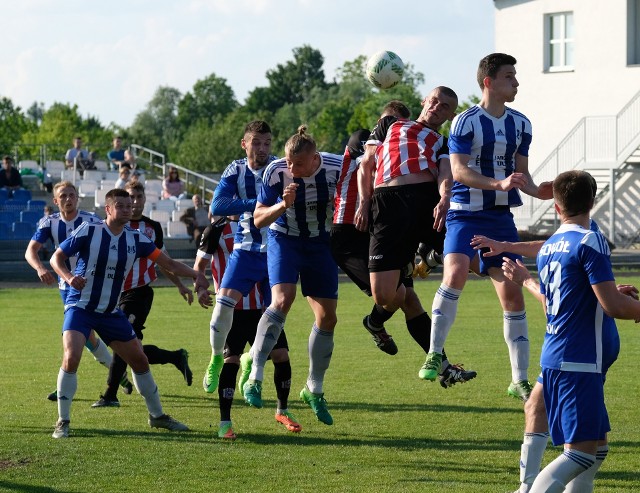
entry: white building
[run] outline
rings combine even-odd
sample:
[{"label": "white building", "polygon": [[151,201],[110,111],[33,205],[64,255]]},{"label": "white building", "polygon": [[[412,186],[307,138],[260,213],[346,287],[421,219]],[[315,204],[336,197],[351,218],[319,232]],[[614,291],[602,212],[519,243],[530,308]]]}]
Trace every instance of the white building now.
[{"label": "white building", "polygon": [[[625,243],[640,230],[640,186],[635,186],[640,174],[629,172],[617,174],[616,189],[615,222],[611,220],[608,191],[613,169],[640,169],[640,90],[640,0],[495,0],[495,51],[513,55],[518,61],[516,66],[520,88],[513,106],[531,119],[533,127],[533,140],[530,157],[530,168],[537,182],[552,179],[560,172],[577,167],[590,170],[599,181],[599,188],[606,193],[600,195],[595,215],[605,232],[616,242]],[[547,204],[531,200],[516,213],[519,227],[545,230],[545,219],[550,217]],[[636,196],[634,203],[627,203],[630,197]]]}]

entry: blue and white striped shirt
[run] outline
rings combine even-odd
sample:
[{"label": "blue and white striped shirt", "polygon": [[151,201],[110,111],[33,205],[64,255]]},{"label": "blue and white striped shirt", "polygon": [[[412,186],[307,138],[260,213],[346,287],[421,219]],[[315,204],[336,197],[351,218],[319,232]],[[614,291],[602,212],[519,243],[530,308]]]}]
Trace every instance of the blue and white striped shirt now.
[{"label": "blue and white striped shirt", "polygon": [[[248,164],[247,158],[242,158],[229,164],[222,175],[220,182],[215,189],[214,196],[210,209],[212,214],[218,216],[225,216],[240,215],[237,232],[234,241],[234,249],[239,249],[258,252],[266,252],[266,228],[259,229],[255,227],[253,215],[259,190],[262,188],[263,176],[266,166],[256,170],[252,169]],[[268,164],[272,162],[278,158],[275,156],[269,156]]]},{"label": "blue and white striped shirt", "polygon": [[[77,214],[76,218],[70,221],[65,220],[59,212],[43,217],[39,222],[37,229],[32,238],[32,240],[44,245],[50,239],[56,248],[66,239],[70,236],[72,232],[84,222],[95,223],[101,222],[101,219],[96,215],[92,213],[80,210]],[[66,261],[67,268],[71,271],[75,269],[77,258],[73,256]],[[58,282],[60,291],[67,291],[69,287],[65,281],[59,278]],[[62,299],[66,299],[66,294],[64,294]]]},{"label": "blue and white striped shirt", "polygon": [[65,310],[73,305],[95,313],[110,313],[116,310],[125,279],[137,258],[148,257],[155,261],[160,252],[150,238],[140,231],[126,226],[118,236],[114,235],[103,221],[96,223],[84,223],[72,233],[73,234],[60,244],[60,248],[66,256],[78,255],[78,259],[74,274],[86,278],[86,285],[80,292],[71,286],[65,304]]},{"label": "blue and white striped shirt", "polygon": [[271,206],[281,201],[284,188],[291,183],[297,183],[296,197],[293,206],[287,209],[275,222],[270,225],[270,229],[279,234],[300,237],[328,237],[332,223],[334,198],[342,164],[342,155],[320,152],[320,165],[314,174],[310,177],[294,178],[288,168],[284,158],[275,161],[269,165],[265,171],[263,187],[258,196],[258,202],[267,206]]},{"label": "blue and white striped shirt", "polygon": [[[467,154],[471,156],[467,167],[485,176],[501,180],[513,174],[515,170],[515,155],[528,156],[529,148],[532,138],[531,122],[522,114],[510,108],[506,108],[504,114],[499,118],[495,118],[477,105],[454,117],[449,138],[449,154]],[[451,208],[475,211],[490,209],[496,206],[506,206],[513,207],[522,205],[522,201],[518,190],[514,188],[508,192],[471,188],[455,180],[452,189]]]}]

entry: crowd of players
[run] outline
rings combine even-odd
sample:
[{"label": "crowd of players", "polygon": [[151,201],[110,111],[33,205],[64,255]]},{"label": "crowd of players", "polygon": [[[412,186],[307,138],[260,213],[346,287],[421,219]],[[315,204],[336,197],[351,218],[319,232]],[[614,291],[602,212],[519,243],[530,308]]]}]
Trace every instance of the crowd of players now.
[{"label": "crowd of players", "polygon": [[[362,323],[380,349],[393,356],[398,349],[383,325],[400,308],[404,313],[408,332],[427,355],[418,377],[448,386],[473,379],[477,372],[449,363],[443,348],[457,312],[458,302],[470,270],[491,278],[504,313],[503,329],[513,375],[506,393],[525,402],[525,438],[521,452],[521,492],[593,491],[593,479],[607,452],[606,435],[610,428],[603,396],[604,375],[617,356],[619,342],[612,317],[640,319],[640,305],[635,287],[614,285],[606,240],[588,221],[595,194],[594,180],[585,172],[562,173],[553,183],[534,184],[528,169],[528,153],[533,134],[528,118],[506,105],[516,98],[518,84],[513,56],[496,53],[481,59],[478,70],[481,102],[457,116],[458,97],[452,89],[439,85],[426,96],[420,116],[412,121],[408,108],[398,100],[387,104],[375,128],[353,133],[343,155],[320,152],[304,125],[286,143],[283,159],[271,155],[271,130],[265,121],[252,121],[246,127],[240,144],[247,155],[226,167],[211,204],[212,224],[204,232],[193,269],[168,257],[163,247],[161,227],[142,214],[145,203],[144,188],[138,183],[106,193],[105,220],[78,210],[78,194],[71,182],[59,182],[54,188],[54,202],[61,211],[42,219],[25,256],[45,284],[56,280],[38,258],[38,250],[50,239],[58,247],[51,259],[64,305],[63,356],[56,391],[59,417],[52,437],[69,437],[71,403],[77,387],[76,373],[85,344],[100,363],[110,367],[106,390],[94,407],[118,406],[118,384],[130,391],[125,365],[130,365],[133,384],[146,401],[150,426],[183,432],[188,427],[164,412],[149,364],[174,363],[190,386],[192,379],[186,350],[169,351],[140,343],[152,300],[157,264],[190,305],[194,297],[179,277],[193,278],[196,298],[201,307],[214,306],[210,326],[211,359],[202,381],[205,392],[218,394],[220,411],[219,438],[236,439],[230,414],[237,381],[246,403],[261,409],[265,363],[272,359],[277,399],[275,419],[289,431],[299,433],[303,427],[288,408],[292,372],[284,327],[299,284],[314,315],[308,343],[309,371],[300,397],[323,424],[334,424],[324,392],[324,380],[333,352],[338,294],[338,266],[375,302]],[[541,283],[532,288],[545,301],[548,323],[542,357],[542,371],[534,390],[528,379],[529,340],[522,284],[532,285],[519,256],[537,252]],[[522,205],[520,191],[543,200],[554,198],[564,225],[546,244],[521,245],[510,208]],[[444,276],[432,303],[431,318],[413,289],[413,275],[422,273],[442,262]],[[542,457],[549,435],[565,452],[539,473]],[[216,296],[214,305],[204,271],[210,261]],[[448,142],[437,130],[450,119],[452,123]],[[414,268],[417,247],[422,259]]]}]

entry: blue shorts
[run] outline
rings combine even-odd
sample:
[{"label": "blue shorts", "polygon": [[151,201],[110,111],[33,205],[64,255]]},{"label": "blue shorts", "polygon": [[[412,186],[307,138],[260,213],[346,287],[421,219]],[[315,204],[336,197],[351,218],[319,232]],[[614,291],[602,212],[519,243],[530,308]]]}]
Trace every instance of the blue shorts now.
[{"label": "blue shorts", "polygon": [[543,383],[545,405],[548,419],[550,435],[555,446],[567,443],[575,443],[587,441],[603,440],[606,434],[611,430],[609,419],[604,400],[604,374],[562,371],[549,369],[543,369]]},{"label": "blue shorts", "polygon": [[268,252],[267,257],[270,286],[285,283],[296,284],[300,278],[302,295],[319,298],[337,299],[338,291],[338,268],[332,256],[329,237],[325,238],[304,238],[273,234],[270,229],[268,237]]},{"label": "blue shorts", "polygon": [[[479,253],[469,244],[474,235],[483,235],[498,241],[518,242],[519,238],[511,212],[507,209],[491,209],[493,210],[476,211],[448,210],[446,224],[447,233],[445,237],[443,252],[445,256],[449,253],[461,253],[466,255],[471,259]],[[487,274],[490,267],[502,268],[502,258],[507,257],[514,260],[523,258],[521,256],[504,252],[503,254],[490,257],[481,256],[488,249],[481,249],[480,254],[480,270],[483,275]]]},{"label": "blue shorts", "polygon": [[62,331],[74,330],[82,333],[88,339],[91,330],[94,330],[107,345],[114,341],[121,341],[125,342],[136,338],[136,335],[131,324],[127,319],[125,314],[119,309],[112,313],[100,313],[92,312],[72,306],[65,311]]},{"label": "blue shorts", "polygon": [[263,297],[265,306],[269,306],[271,302],[271,297],[267,261],[267,254],[265,253],[234,249],[230,255],[229,260],[220,284],[220,288],[233,289],[240,292],[243,297],[248,295],[253,289],[256,283],[260,284],[260,288]]}]

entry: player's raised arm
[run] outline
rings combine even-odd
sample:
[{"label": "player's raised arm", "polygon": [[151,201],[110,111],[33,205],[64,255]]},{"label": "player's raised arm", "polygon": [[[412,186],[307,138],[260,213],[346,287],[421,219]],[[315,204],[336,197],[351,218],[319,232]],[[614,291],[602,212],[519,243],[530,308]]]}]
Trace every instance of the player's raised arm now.
[{"label": "player's raised arm", "polygon": [[270,206],[268,206],[258,201],[253,216],[256,227],[260,228],[268,226],[272,223],[286,211],[286,209],[292,206],[295,200],[298,184],[294,183],[289,183],[284,189],[282,196],[282,201],[276,203]]}]

